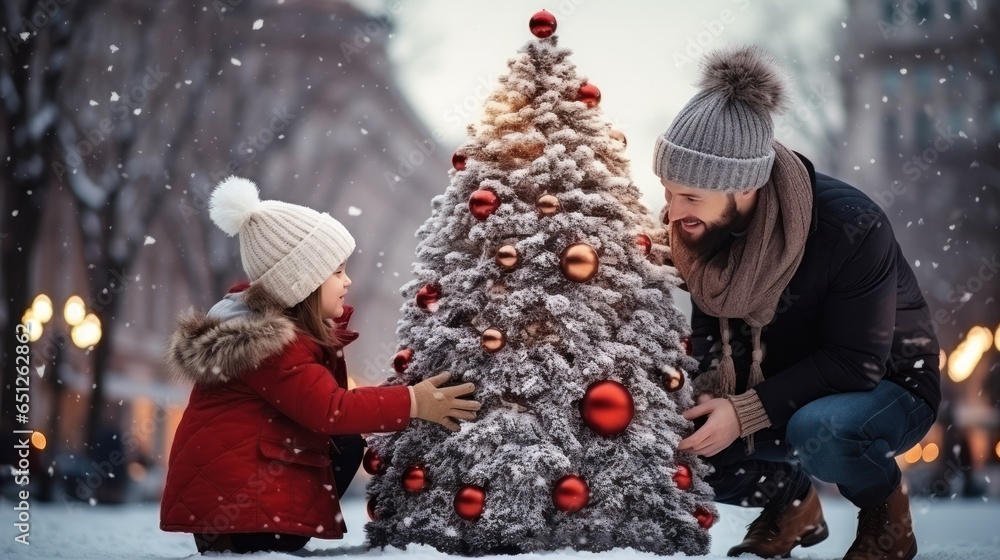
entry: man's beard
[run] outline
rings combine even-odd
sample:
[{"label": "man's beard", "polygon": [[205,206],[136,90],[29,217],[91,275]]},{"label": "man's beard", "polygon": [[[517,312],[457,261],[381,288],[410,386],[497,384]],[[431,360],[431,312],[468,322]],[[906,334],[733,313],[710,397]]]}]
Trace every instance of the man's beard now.
[{"label": "man's beard", "polygon": [[704,222],[703,231],[697,239],[692,239],[688,233],[680,226],[672,228],[690,252],[702,260],[707,261],[730,244],[733,238],[732,234],[743,216],[738,211],[734,195],[729,194],[726,208],[720,218],[710,223]]}]

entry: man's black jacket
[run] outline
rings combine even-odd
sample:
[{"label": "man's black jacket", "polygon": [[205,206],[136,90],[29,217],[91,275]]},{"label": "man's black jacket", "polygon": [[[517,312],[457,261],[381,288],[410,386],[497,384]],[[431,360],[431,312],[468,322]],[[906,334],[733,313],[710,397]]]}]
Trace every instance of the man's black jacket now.
[{"label": "man's black jacket", "polygon": [[[764,353],[762,364],[764,381],[755,388],[773,426],[783,426],[799,408],[820,397],[837,393],[871,390],[883,378],[900,385],[928,402],[936,416],[940,400],[939,347],[926,303],[912,271],[899,246],[884,211],[861,191],[839,180],[815,172],[812,162],[799,155],[809,172],[814,192],[813,216],[803,258],[779,302],[774,320],[763,329],[761,340]],[[706,371],[720,354],[719,319],[706,315],[692,302],[693,356],[700,361],[699,371]],[[750,363],[750,329],[743,320],[731,319],[732,347],[737,374],[737,394],[745,391]]]}]

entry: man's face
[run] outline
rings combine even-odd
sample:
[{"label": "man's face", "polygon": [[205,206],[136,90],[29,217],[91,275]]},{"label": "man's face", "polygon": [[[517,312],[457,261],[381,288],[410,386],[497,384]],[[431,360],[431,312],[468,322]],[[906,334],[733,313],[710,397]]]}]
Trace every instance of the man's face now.
[{"label": "man's face", "polygon": [[706,253],[712,251],[725,241],[743,216],[738,209],[735,195],[708,190],[689,187],[666,180],[660,180],[665,189],[665,196],[668,207],[668,221],[678,223],[677,231],[686,245],[698,253]]}]

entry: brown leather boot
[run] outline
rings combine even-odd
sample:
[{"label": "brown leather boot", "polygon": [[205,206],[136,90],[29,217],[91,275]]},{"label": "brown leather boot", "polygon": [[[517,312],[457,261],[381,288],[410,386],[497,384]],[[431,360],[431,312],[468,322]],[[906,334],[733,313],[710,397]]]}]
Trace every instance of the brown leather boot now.
[{"label": "brown leather boot", "polygon": [[807,547],[817,544],[827,538],[829,534],[827,525],[824,519],[818,495],[815,487],[811,486],[805,498],[788,504],[765,508],[758,518],[748,525],[749,530],[743,541],[728,551],[728,556],[733,557],[746,553],[750,553],[766,558],[788,558],[793,548],[799,545]]},{"label": "brown leather boot", "polygon": [[856,539],[845,556],[845,560],[911,560],[917,554],[917,546],[912,527],[912,518],[910,513],[908,493],[905,483],[903,481],[884,502],[873,508],[861,510],[858,515],[859,520]]}]

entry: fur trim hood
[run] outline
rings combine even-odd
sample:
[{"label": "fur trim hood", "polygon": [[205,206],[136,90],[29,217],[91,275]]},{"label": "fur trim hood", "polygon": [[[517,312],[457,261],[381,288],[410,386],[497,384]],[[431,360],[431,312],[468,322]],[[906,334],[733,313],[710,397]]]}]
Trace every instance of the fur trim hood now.
[{"label": "fur trim hood", "polygon": [[211,385],[226,383],[257,367],[267,358],[280,352],[298,338],[298,333],[291,319],[284,315],[282,305],[259,285],[251,284],[246,290],[229,293],[206,313],[192,307],[179,317],[176,329],[171,336],[163,360],[165,369],[172,380],[182,380]]}]

